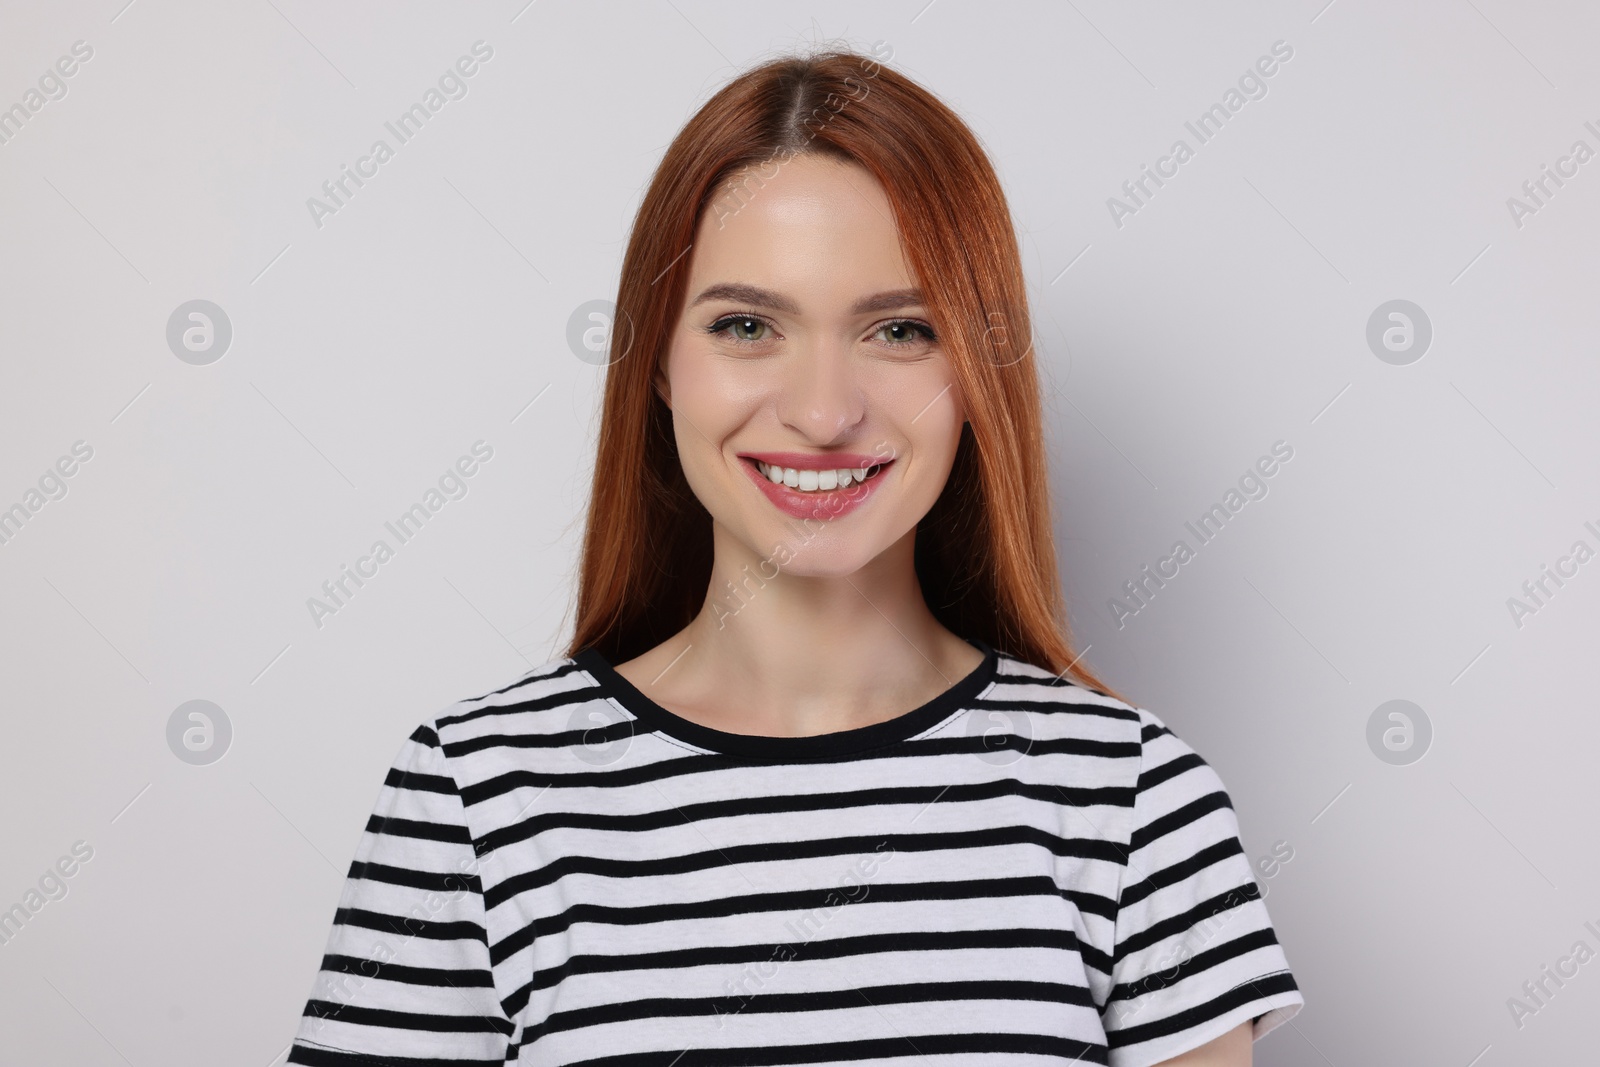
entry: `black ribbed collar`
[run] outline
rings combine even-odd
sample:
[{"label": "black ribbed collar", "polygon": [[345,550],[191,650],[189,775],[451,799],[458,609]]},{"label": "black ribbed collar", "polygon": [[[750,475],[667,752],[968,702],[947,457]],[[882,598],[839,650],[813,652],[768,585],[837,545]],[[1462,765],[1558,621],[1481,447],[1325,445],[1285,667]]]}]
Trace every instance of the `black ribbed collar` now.
[{"label": "black ribbed collar", "polygon": [[619,673],[594,646],[576,652],[572,660],[595,679],[602,689],[633,715],[645,729],[667,734],[693,746],[726,755],[767,760],[809,759],[848,756],[917,736],[963,708],[990,684],[997,670],[997,651],[980,640],[966,639],[985,654],[983,662],[948,689],[918,707],[893,718],[862,727],[816,735],[791,737],[732,733],[698,724],[658,705]]}]

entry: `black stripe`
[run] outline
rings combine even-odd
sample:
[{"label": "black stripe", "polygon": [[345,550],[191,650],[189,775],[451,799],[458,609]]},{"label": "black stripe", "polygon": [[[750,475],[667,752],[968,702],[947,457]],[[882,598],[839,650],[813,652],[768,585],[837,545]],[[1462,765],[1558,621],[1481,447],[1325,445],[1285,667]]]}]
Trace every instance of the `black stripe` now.
[{"label": "black stripe", "polygon": [[1141,743],[1147,743],[1163,736],[1169,735],[1173,732],[1165,725],[1153,723],[1143,725],[1141,732]]},{"label": "black stripe", "polygon": [[[546,772],[527,769],[509,771],[484,780],[463,785],[459,791],[465,806],[469,808],[521,788],[541,789],[550,788],[618,788],[688,775],[746,766],[749,761],[714,753],[688,755],[645,765],[632,765],[571,772]],[[1112,742],[1078,738],[1032,739],[1013,735],[996,737],[971,736],[941,737],[888,745],[870,752],[832,758],[827,762],[836,763],[873,759],[934,758],[956,755],[981,755],[1004,749],[1019,751],[1019,759],[1057,755],[1068,755],[1132,760],[1138,758],[1141,749],[1135,742]],[[807,765],[817,761],[796,759],[765,762]],[[767,738],[771,740],[800,740],[805,738]]]},{"label": "black stripe", "polygon": [[285,1064],[299,1064],[308,1067],[488,1067],[503,1067],[506,1060],[498,1055],[490,1059],[436,1058],[381,1056],[349,1052],[325,1046],[311,1044],[298,1040],[293,1045]]},{"label": "black stripe", "polygon": [[302,1015],[336,1019],[340,1022],[399,1030],[435,1033],[499,1033],[509,1036],[515,1027],[509,1020],[477,1014],[447,1014],[406,1012],[310,999]]},{"label": "black stripe", "polygon": [[[543,917],[490,946],[491,963],[496,965],[533,943],[536,926],[539,937],[549,937],[581,922],[636,926],[690,919],[701,919],[786,910],[802,912],[835,907],[850,900],[847,894],[831,886],[731,896],[706,900],[625,907],[577,903],[559,913]],[[936,901],[1061,895],[1057,884],[1047,875],[1008,878],[959,880],[935,882],[877,884],[870,886],[871,899],[877,902]]]},{"label": "black stripe", "polygon": [[666,809],[631,814],[590,811],[558,811],[542,813],[485,833],[478,843],[481,856],[557,829],[593,829],[613,833],[638,834],[654,829],[714,819],[729,819],[775,813],[794,813],[898,805],[922,807],[931,804],[975,803],[1009,797],[1077,807],[1132,807],[1135,798],[1131,786],[1075,787],[1027,783],[1011,778],[997,778],[990,781],[959,785],[880,787],[842,792],[778,794],[685,804]]},{"label": "black stripe", "polygon": [[1118,960],[1168,938],[1185,934],[1204,921],[1260,898],[1259,888],[1253,880],[1196,904],[1183,913],[1160,920],[1141,932],[1131,935],[1115,946],[1114,958]]},{"label": "black stripe", "polygon": [[414,936],[430,940],[473,940],[487,944],[487,935],[482,925],[468,921],[433,921],[354,908],[338,908],[335,913],[334,924],[381,931],[407,937]]},{"label": "black stripe", "polygon": [[455,969],[409,966],[372,959],[330,953],[323,957],[320,967],[325,974],[348,974],[362,981],[379,980],[424,987],[494,988],[492,973],[486,969]]},{"label": "black stripe", "polygon": [[[1107,700],[1117,700],[1108,694],[1082,682],[1069,679],[1063,675],[1045,676],[1018,673],[1006,675],[1001,681],[1005,684],[1027,684],[1061,688],[1071,687],[1095,694]],[[1020,665],[1033,666],[1041,670],[1045,669],[1002,652],[1002,665],[1009,670],[1014,670]]]},{"label": "black stripe", "polygon": [[[894,932],[810,940],[799,947],[808,960],[832,959],[895,952],[969,951],[973,950],[1035,948],[1077,953],[1081,944],[1072,929],[1011,928],[970,930]],[[772,959],[777,946],[770,943],[723,946],[703,946],[613,955],[582,954],[570,957],[557,966],[539,969],[525,988],[532,990],[549,988],[574,975],[653,970],[753,963]]]},{"label": "black stripe", "polygon": [[[1088,988],[1065,984],[1017,980],[964,981],[907,983],[823,991],[673,998],[669,997],[640,998],[555,1013],[524,1032],[523,1044],[553,1034],[591,1026],[644,1019],[694,1017],[838,1010],[888,1004],[914,1004],[959,1001],[1007,1000],[1048,1002],[1072,1006],[1093,1007]],[[961,1009],[981,1018],[982,1005]]]},{"label": "black stripe", "polygon": [[470,703],[507,693],[514,689],[537,682],[555,680],[580,668],[569,657],[554,662],[558,665],[542,674],[536,673],[544,667],[537,667],[517,680],[501,688],[490,691],[468,699],[462,703]]},{"label": "black stripe", "polygon": [[637,859],[568,855],[555,858],[535,869],[513,875],[484,890],[484,905],[491,910],[518,895],[538,889],[575,874],[644,880],[749,863],[787,862],[821,857],[967,850],[1013,845],[1033,845],[1058,856],[1119,863],[1122,854],[1115,844],[1090,838],[1064,838],[1033,826],[1004,826],[962,831],[942,831],[917,834],[857,835],[815,839],[765,841],[715,847],[676,855]]},{"label": "black stripe", "polygon": [[1106,1047],[1066,1038],[1005,1033],[919,1034],[913,1036],[853,1041],[722,1049],[702,1048],[617,1055],[570,1062],[565,1067],[762,1067],[871,1059],[967,1054],[1035,1055],[1097,1065],[1107,1064]]},{"label": "black stripe", "polygon": [[1153,972],[1133,982],[1116,984],[1107,998],[1107,1002],[1135,998],[1156,990],[1171,987],[1184,979],[1254,950],[1279,943],[1270,926],[1244,934],[1218,946],[1195,953],[1166,970]]},{"label": "black stripe", "polygon": [[483,892],[480,878],[475,874],[463,872],[435,872],[356,860],[352,862],[347,876],[387,884],[433,892],[454,894],[464,890],[481,896]]},{"label": "black stripe", "polygon": [[1190,802],[1161,817],[1154,820],[1134,831],[1130,838],[1129,851],[1135,852],[1179,829],[1196,821],[1205,815],[1220,809],[1232,809],[1231,801],[1225,791],[1218,790]]},{"label": "black stripe", "polygon": [[604,691],[594,684],[581,684],[565,690],[532,696],[526,699],[510,703],[487,705],[451,715],[440,716],[436,721],[440,728],[452,727],[487,717],[541,712],[566,705],[604,698]]},{"label": "black stripe", "polygon": [[1192,876],[1200,871],[1233,855],[1243,855],[1243,848],[1237,837],[1230,837],[1207,847],[1183,860],[1149,874],[1144,879],[1125,888],[1121,896],[1120,907],[1125,909],[1161,889],[1178,883]]},{"label": "black stripe", "polygon": [[1161,765],[1142,771],[1138,777],[1137,790],[1141,793],[1174,778],[1183,773],[1196,768],[1206,766],[1205,761],[1196,753],[1192,752],[1172,759]]},{"label": "black stripe", "polygon": [[[1036,948],[1068,952],[1080,951],[1079,941],[1071,929],[1002,929],[992,930],[887,933],[812,940],[799,947],[808,960],[834,959],[894,952],[938,952],[996,949]],[[610,956],[574,955],[555,967],[539,969],[526,984],[506,997],[504,1007],[509,1016],[526,1006],[533,991],[554,987],[572,975],[757,963],[773,959],[777,946],[767,943],[752,945],[712,946]]]},{"label": "black stripe", "polygon": [[393,788],[453,795],[457,794],[456,782],[450,777],[430,774],[412,770],[404,770],[398,767],[391,767],[386,775],[384,784]]},{"label": "black stripe", "polygon": [[1235,987],[1202,1004],[1150,1022],[1108,1032],[1108,1043],[1110,1048],[1120,1048],[1185,1031],[1252,1001],[1286,992],[1294,991],[1298,988],[1291,974],[1287,970],[1255,979]]},{"label": "black stripe", "polygon": [[1130,710],[1089,702],[1078,703],[1074,702],[986,697],[981,697],[970,702],[969,707],[975,710],[1009,710],[1026,711],[1054,715],[1080,715],[1114,719],[1120,721],[1138,721],[1138,713]]},{"label": "black stripe", "polygon": [[467,827],[453,823],[437,823],[372,814],[365,829],[367,833],[471,845],[471,840]]}]

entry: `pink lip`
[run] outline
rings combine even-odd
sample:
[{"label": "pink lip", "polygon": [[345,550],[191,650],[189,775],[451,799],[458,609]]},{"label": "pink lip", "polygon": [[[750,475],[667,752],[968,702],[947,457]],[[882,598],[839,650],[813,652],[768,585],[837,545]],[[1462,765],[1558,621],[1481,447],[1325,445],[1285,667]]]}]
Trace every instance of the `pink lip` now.
[{"label": "pink lip", "polygon": [[[746,461],[741,464],[758,487],[778,509],[795,518],[804,519],[832,520],[847,514],[859,507],[876,492],[887,471],[880,471],[864,482],[856,482],[845,488],[805,492],[771,481],[760,473],[753,462]],[[748,459],[759,459],[765,463],[819,470],[838,469],[832,466],[811,466],[818,461],[825,459],[841,468],[852,466],[864,467],[892,465],[893,460],[884,461],[878,457],[836,453],[823,457],[813,453],[750,453]]]},{"label": "pink lip", "polygon": [[743,458],[757,459],[767,464],[800,470],[823,470],[853,468],[865,468],[889,462],[883,456],[847,453],[758,452],[738,453]]}]

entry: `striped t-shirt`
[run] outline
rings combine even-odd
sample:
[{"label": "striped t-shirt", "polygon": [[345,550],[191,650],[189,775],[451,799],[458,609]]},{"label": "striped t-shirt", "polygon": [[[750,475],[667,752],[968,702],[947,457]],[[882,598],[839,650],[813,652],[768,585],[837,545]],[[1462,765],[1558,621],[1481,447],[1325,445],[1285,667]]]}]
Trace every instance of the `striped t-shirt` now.
[{"label": "striped t-shirt", "polygon": [[551,661],[500,690],[456,703],[414,731],[399,752],[358,846],[288,1063],[324,1066],[486,1064],[694,1067],[701,1065],[1082,1063],[1132,1067],[1162,1062],[1251,1020],[1257,1038],[1294,1015],[1303,1003],[1241,845],[1235,813],[1217,773],[1156,717],[975,641],[985,661],[937,698],[900,716],[856,729],[798,738],[745,735],[704,727],[656,705],[592,648]]}]

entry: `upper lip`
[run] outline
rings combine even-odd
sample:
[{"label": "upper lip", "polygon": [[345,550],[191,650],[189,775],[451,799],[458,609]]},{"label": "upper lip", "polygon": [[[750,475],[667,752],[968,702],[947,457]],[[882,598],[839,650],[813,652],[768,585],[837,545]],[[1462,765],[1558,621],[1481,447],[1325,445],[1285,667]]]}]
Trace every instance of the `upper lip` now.
[{"label": "upper lip", "polygon": [[758,460],[769,465],[804,470],[860,469],[883,465],[892,461],[892,457],[841,452],[827,453],[809,453],[776,451],[764,452],[740,452],[739,457]]}]

